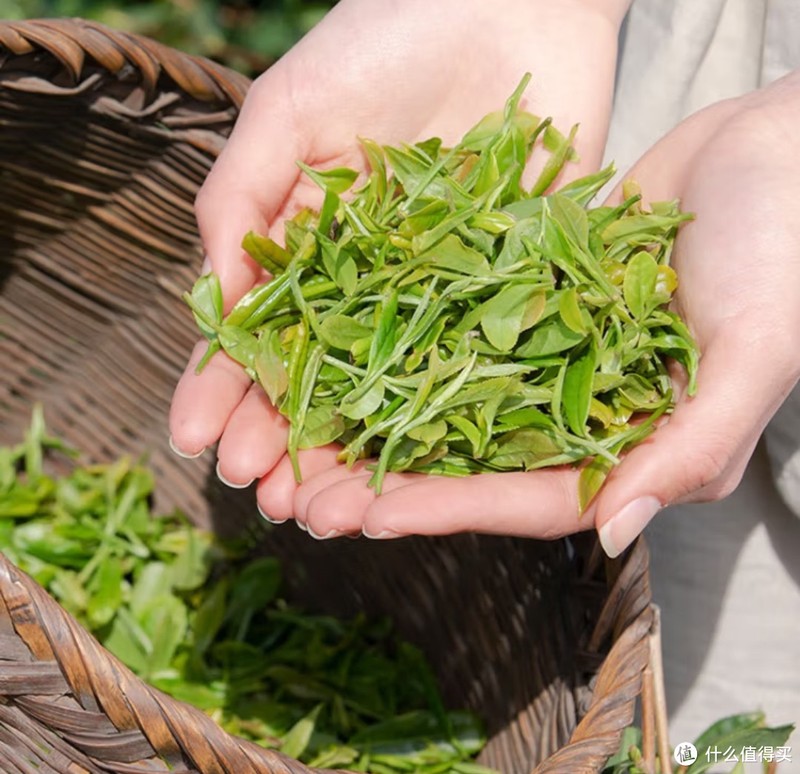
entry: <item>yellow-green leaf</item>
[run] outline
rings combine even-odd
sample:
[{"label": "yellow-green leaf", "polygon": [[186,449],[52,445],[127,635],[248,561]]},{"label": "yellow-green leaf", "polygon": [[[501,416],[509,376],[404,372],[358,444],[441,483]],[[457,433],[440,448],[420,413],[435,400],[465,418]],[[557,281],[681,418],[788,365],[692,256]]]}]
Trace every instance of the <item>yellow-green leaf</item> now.
[{"label": "yellow-green leaf", "polygon": [[658,304],[657,299],[654,303],[654,298],[658,276],[658,265],[652,255],[644,251],[639,251],[631,258],[626,269],[623,285],[623,291],[625,302],[634,317],[641,320]]}]

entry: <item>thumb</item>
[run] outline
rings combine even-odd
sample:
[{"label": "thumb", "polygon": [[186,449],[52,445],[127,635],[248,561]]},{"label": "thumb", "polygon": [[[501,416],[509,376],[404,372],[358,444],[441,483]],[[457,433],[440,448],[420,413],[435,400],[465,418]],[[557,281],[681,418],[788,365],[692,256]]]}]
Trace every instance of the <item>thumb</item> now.
[{"label": "thumb", "polygon": [[736,488],[763,429],[792,386],[776,384],[776,371],[765,363],[753,363],[753,348],[740,338],[733,336],[707,347],[702,360],[696,397],[681,399],[670,418],[645,441],[628,453],[601,490],[596,501],[595,524],[603,549],[612,559],[627,548],[661,509],[669,504],[721,500]]},{"label": "thumb", "polygon": [[298,133],[292,130],[295,121],[289,99],[282,97],[283,89],[280,75],[273,76],[270,71],[259,79],[251,88],[230,138],[198,193],[195,203],[195,211],[203,244],[210,267],[220,278],[226,310],[230,308],[260,277],[262,270],[242,249],[241,242],[246,233],[252,229],[265,234],[282,207],[299,175],[295,160],[301,157],[298,147]]}]

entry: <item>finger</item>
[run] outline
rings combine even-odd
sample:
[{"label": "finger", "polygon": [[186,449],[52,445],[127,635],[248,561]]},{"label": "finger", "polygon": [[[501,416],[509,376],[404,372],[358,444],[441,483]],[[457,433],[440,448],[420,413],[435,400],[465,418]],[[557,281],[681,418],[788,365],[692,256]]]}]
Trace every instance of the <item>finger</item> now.
[{"label": "finger", "polygon": [[[527,90],[523,106],[537,115],[552,117],[554,126],[566,135],[576,123],[579,128],[572,144],[578,157],[566,163],[548,190],[552,191],[584,175],[591,174],[600,168],[605,150],[613,99],[615,57],[606,55],[609,49],[616,46],[618,26],[606,21],[596,28],[597,20],[586,14],[577,24],[591,26],[585,30],[575,29],[571,31],[584,39],[596,39],[597,45],[593,51],[586,51],[580,59],[565,68],[560,74],[570,85],[568,99],[564,99],[564,92],[561,78],[534,78]],[[538,177],[550,156],[537,145],[523,175],[523,183],[529,188]],[[557,44],[551,54],[552,58],[561,57]]]},{"label": "finger", "polygon": [[242,237],[251,229],[266,234],[272,219],[281,209],[299,173],[295,160],[303,157],[302,138],[280,68],[276,67],[264,74],[251,88],[230,138],[199,192],[195,204],[196,213],[203,244],[213,270],[219,276],[227,309],[252,286],[260,274],[260,268],[241,248]]},{"label": "finger", "polygon": [[206,351],[208,342],[203,340],[195,346],[187,366],[176,387],[170,410],[169,423],[172,448],[182,456],[196,456],[219,439],[229,418],[244,396],[251,382],[240,366],[221,351],[212,357],[200,374],[195,373],[196,367]]},{"label": "finger", "polygon": [[[363,475],[365,462],[358,462],[351,469],[336,460],[330,467],[304,479],[297,489],[294,499],[294,509],[296,518],[305,524],[308,520],[307,513],[308,505],[317,494],[338,483],[353,478],[359,478]],[[338,446],[337,452],[342,449]],[[318,523],[317,527],[324,526]],[[360,522],[357,530],[360,531]],[[328,527],[324,530],[328,532]]]},{"label": "finger", "polygon": [[[691,158],[713,138],[723,124],[739,109],[733,100],[716,103],[692,115],[661,139],[640,158],[633,167],[623,175],[623,180],[631,179],[643,183],[643,191],[648,201],[670,200],[683,190],[687,179],[692,173],[695,165],[691,163]],[[614,188],[604,204],[617,205],[623,201],[621,182]],[[665,163],[665,159],[680,160],[680,163]]]},{"label": "finger", "polygon": [[222,482],[235,488],[244,488],[271,470],[285,453],[288,436],[288,422],[271,403],[260,385],[254,383],[230,416],[219,443],[217,473]]},{"label": "finger", "polygon": [[195,210],[206,259],[204,266],[218,275],[223,295],[223,306],[225,314],[257,282],[262,272],[260,267],[241,247],[243,236],[251,230],[264,234],[269,231],[260,204],[254,200],[254,194],[247,190],[238,190],[220,174],[207,179],[195,202]]},{"label": "finger", "polygon": [[723,499],[736,488],[763,428],[791,388],[791,380],[780,377],[780,369],[765,356],[762,361],[754,352],[765,350],[764,342],[751,347],[746,335],[733,329],[725,338],[719,338],[706,348],[699,373],[697,396],[681,401],[667,422],[648,439],[630,452],[606,482],[596,500],[596,525],[602,545],[609,556],[617,556],[640,534],[656,513],[669,504]]},{"label": "finger", "polygon": [[[299,513],[301,509],[310,534],[318,539],[322,539],[362,533],[365,512],[378,496],[374,488],[368,485],[373,474],[365,469],[368,461],[356,463],[351,470],[341,465],[314,478],[300,488],[296,497]],[[418,474],[390,474],[384,478],[382,489],[384,494],[424,478]]]},{"label": "finger", "polygon": [[[295,518],[294,497],[300,485],[296,480],[290,458],[285,454],[280,460],[259,482],[256,489],[257,499],[260,512],[269,522],[278,523]],[[300,451],[298,455],[298,461],[303,481],[313,478],[319,473],[337,465],[337,455],[340,450],[339,445],[332,445]],[[305,527],[304,522],[300,521],[297,526]]]},{"label": "finger", "polygon": [[550,539],[592,527],[592,513],[579,518],[577,494],[578,472],[571,469],[554,469],[525,473],[519,472],[475,475],[467,478],[423,477],[409,485],[381,494],[365,511],[363,532],[369,537],[389,538],[412,534],[439,535],[462,532],[505,534]]}]

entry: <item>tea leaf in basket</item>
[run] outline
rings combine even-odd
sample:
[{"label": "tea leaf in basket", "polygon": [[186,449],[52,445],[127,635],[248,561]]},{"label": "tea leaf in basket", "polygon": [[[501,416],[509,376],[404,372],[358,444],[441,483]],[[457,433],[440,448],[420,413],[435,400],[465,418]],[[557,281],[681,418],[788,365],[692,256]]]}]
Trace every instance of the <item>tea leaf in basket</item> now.
[{"label": "tea leaf in basket", "polygon": [[[187,526],[181,530],[177,530],[172,533],[174,539],[174,545],[170,546],[175,554],[175,558],[172,564],[172,586],[179,591],[190,591],[199,587],[205,582],[208,576],[209,568],[208,556],[211,551],[211,542],[207,536]],[[160,547],[165,547],[163,539]]]},{"label": "tea leaf in basket", "polygon": [[351,738],[352,744],[367,751],[371,754],[389,754],[398,755],[424,752],[436,748],[442,756],[459,752],[454,745],[455,740],[461,749],[475,754],[485,743],[485,737],[480,726],[476,724],[474,717],[463,713],[448,713],[447,718],[449,730],[443,729],[441,722],[434,713],[426,711],[418,711],[401,715],[373,726]]},{"label": "tea leaf in basket", "polygon": [[148,606],[153,598],[172,587],[173,571],[170,565],[162,561],[158,561],[154,558],[138,567],[130,592],[127,597],[127,601],[132,613],[138,618]]},{"label": "tea leaf in basket", "polygon": [[152,599],[141,612],[138,621],[142,630],[147,636],[151,646],[147,653],[147,657],[141,673],[144,679],[148,679],[152,676],[168,668],[172,663],[178,649],[185,640],[188,627],[188,612],[185,604],[177,596],[170,594],[161,594]]},{"label": "tea leaf in basket", "polygon": [[279,588],[281,581],[280,565],[276,559],[269,557],[265,557],[254,560],[245,567],[232,584],[227,604],[226,620],[237,624],[236,639],[242,639],[246,633],[253,616],[265,608],[267,604],[273,600]]},{"label": "tea leaf in basket", "polygon": [[[102,644],[138,675],[144,674],[147,668],[149,654],[152,652],[152,643],[147,635],[129,611],[123,607],[118,610],[114,618],[109,632],[103,640]],[[59,599],[57,589],[50,589],[51,593]]]},{"label": "tea leaf in basket", "polygon": [[102,627],[111,621],[122,602],[122,570],[119,562],[109,561],[100,565],[92,580],[88,590],[90,594],[86,608],[86,614],[91,625],[96,628]]},{"label": "tea leaf in basket", "polygon": [[313,710],[295,724],[284,737],[281,746],[281,751],[288,756],[294,758],[300,758],[307,749],[316,725],[317,719],[323,707],[323,704],[318,704]]},{"label": "tea leaf in basket", "polygon": [[[292,609],[280,596],[281,566],[275,557],[253,557],[245,545],[219,544],[177,514],[155,518],[150,510],[152,474],[124,458],[110,465],[75,465],[61,478],[50,478],[43,465],[48,452],[64,446],[45,435],[41,413],[22,445],[0,449],[0,550],[38,581],[128,667],[158,688],[209,713],[228,731],[318,766],[342,767],[379,774],[447,774],[476,755],[484,741],[477,718],[445,708],[431,671],[419,650],[397,641],[387,620],[367,621],[363,616],[347,621]],[[325,422],[306,424],[311,435],[324,431]],[[421,423],[415,433],[426,440],[431,428]]]},{"label": "tea leaf in basket", "polygon": [[196,659],[201,659],[216,638],[224,622],[227,610],[226,605],[229,593],[229,582],[227,578],[223,578],[216,582],[198,606],[193,620],[194,638],[192,655]]},{"label": "tea leaf in basket", "polygon": [[[309,766],[313,768],[334,769],[350,769],[352,764],[356,761],[359,756],[358,750],[354,748],[345,746],[334,746],[324,750],[316,757],[309,761]],[[405,770],[400,767],[400,771]]]}]

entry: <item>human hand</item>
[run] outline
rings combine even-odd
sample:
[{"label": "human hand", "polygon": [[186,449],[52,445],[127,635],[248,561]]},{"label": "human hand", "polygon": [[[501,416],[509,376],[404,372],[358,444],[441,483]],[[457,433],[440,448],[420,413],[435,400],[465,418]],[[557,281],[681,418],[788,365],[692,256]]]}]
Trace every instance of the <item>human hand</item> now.
[{"label": "human hand", "polygon": [[672,259],[681,283],[675,297],[677,310],[690,326],[703,353],[696,397],[680,395],[674,412],[649,439],[632,450],[612,473],[585,517],[578,519],[577,472],[571,469],[477,475],[460,480],[408,474],[389,474],[379,497],[367,485],[369,474],[361,468],[351,472],[336,465],[332,449],[307,453],[308,476],[289,501],[284,495],[292,471],[284,461],[259,485],[259,500],[266,511],[283,519],[292,513],[318,537],[358,531],[374,537],[478,531],[551,538],[595,525],[607,552],[614,557],[630,544],[659,509],[668,504],[722,499],[736,487],[762,430],[800,376],[800,355],[794,337],[800,325],[800,144],[794,129],[800,116],[800,72],[760,92],[716,105],[686,120],[647,153],[629,174],[654,201],[679,197],[685,210],[696,213],[696,220],[681,229]]},{"label": "human hand", "polygon": [[[436,134],[451,144],[483,115],[500,107],[527,70],[534,74],[534,87],[522,107],[552,115],[556,126],[568,128],[580,119],[584,126],[576,141],[581,163],[568,165],[572,177],[597,168],[604,148],[612,93],[618,28],[630,0],[506,0],[491,4],[478,0],[407,0],[403,4],[380,0],[343,0],[309,35],[253,85],[232,135],[196,200],[198,221],[211,267],[219,275],[228,308],[261,277],[260,270],[239,247],[248,230],[267,231],[280,242],[283,221],[305,207],[320,206],[319,192],[300,174],[295,162],[299,159],[312,166],[365,168],[355,136],[367,136],[381,143],[422,140]],[[193,373],[206,345],[199,344],[175,392],[170,419],[172,447],[193,457],[218,440],[218,472],[225,481],[243,487],[272,470],[286,452],[287,425],[263,394],[225,354],[217,354],[199,376]],[[290,498],[297,486],[287,478],[283,499]],[[310,465],[320,467],[327,451],[311,456]]]},{"label": "human hand", "polygon": [[630,174],[653,199],[680,197],[684,210],[696,213],[696,221],[684,227],[672,260],[681,282],[676,298],[677,309],[692,329],[702,354],[696,397],[680,400],[668,423],[628,455],[609,479],[596,502],[595,523],[605,550],[613,556],[628,546],[664,505],[722,500],[737,488],[762,431],[800,378],[800,354],[794,336],[800,325],[800,146],[795,129],[800,113],[800,70],[763,90],[715,105],[687,119],[643,157]]}]

